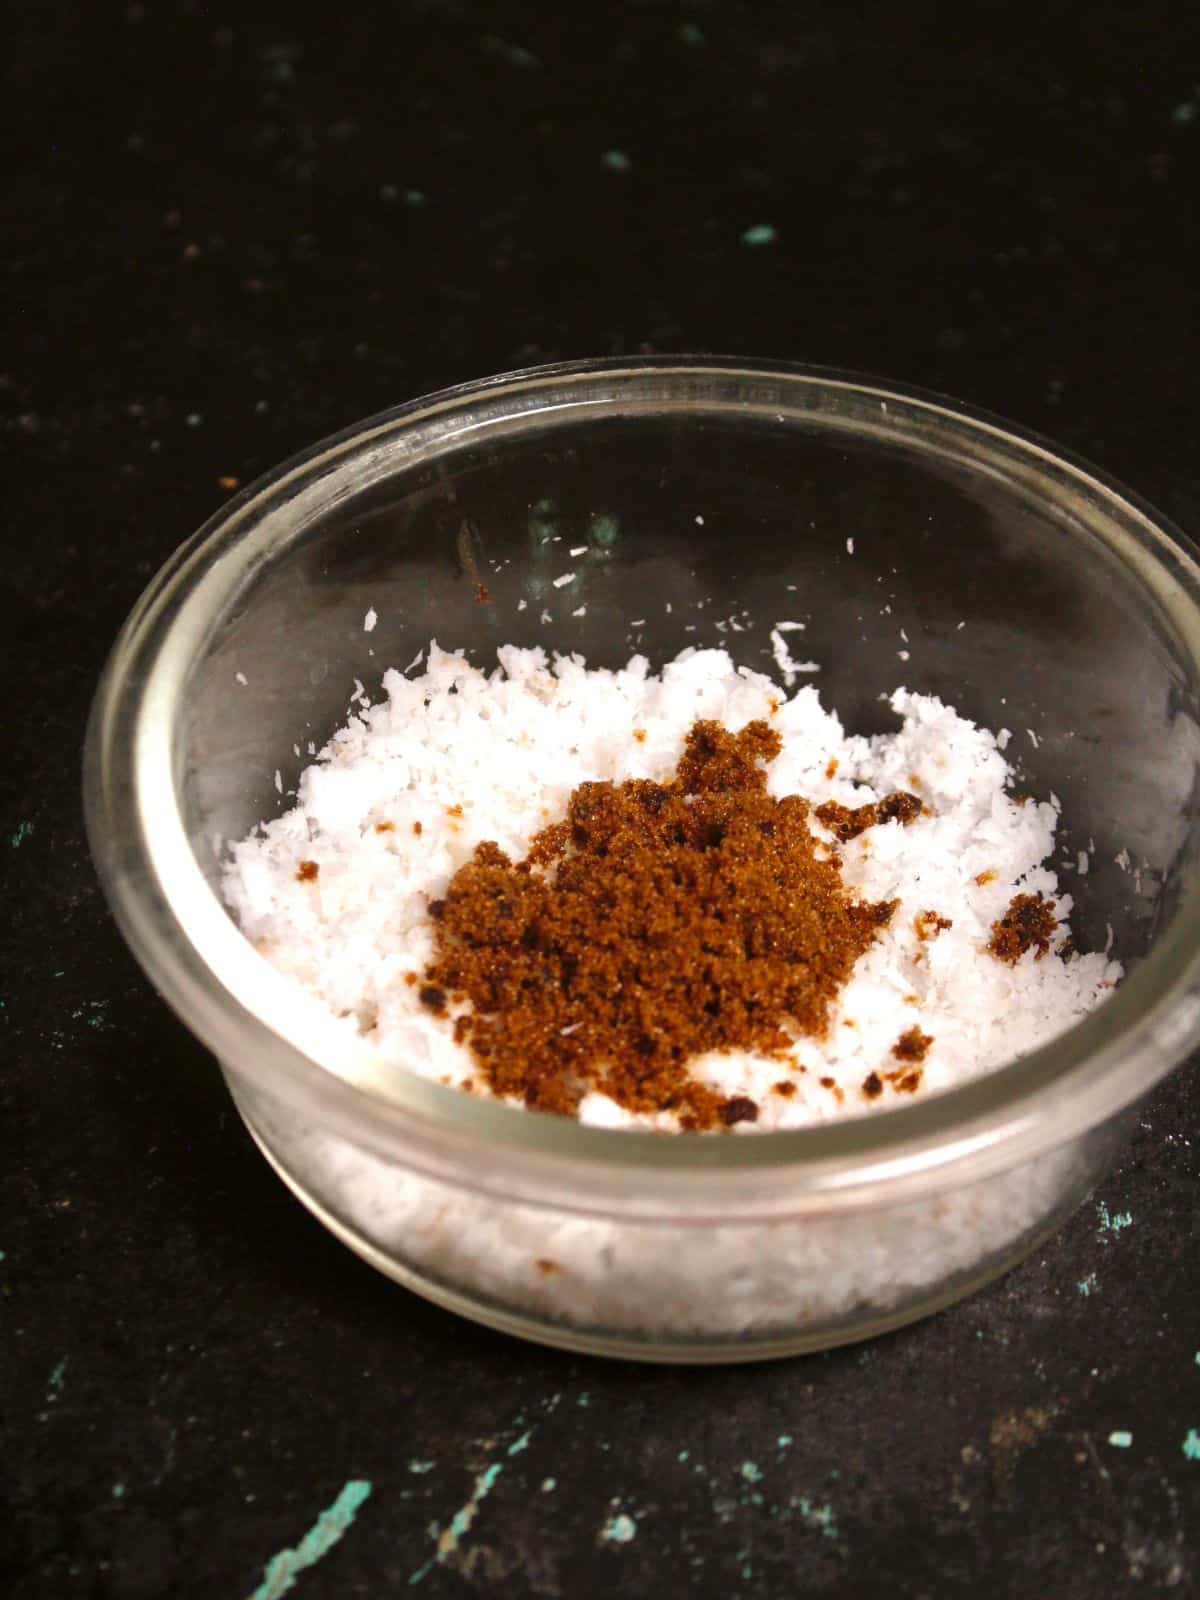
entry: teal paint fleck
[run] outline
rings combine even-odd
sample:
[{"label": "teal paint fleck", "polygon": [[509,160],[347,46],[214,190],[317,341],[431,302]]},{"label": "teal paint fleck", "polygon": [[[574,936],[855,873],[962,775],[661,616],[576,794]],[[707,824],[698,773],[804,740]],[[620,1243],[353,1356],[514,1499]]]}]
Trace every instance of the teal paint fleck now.
[{"label": "teal paint fleck", "polygon": [[706,42],[705,35],[699,27],[692,23],[683,23],[678,30],[678,36],[681,42],[690,47],[695,48],[703,47]]},{"label": "teal paint fleck", "polygon": [[834,1512],[830,1505],[814,1502],[803,1496],[793,1502],[806,1526],[815,1531],[819,1531],[825,1538],[838,1539],[838,1531]]},{"label": "teal paint fleck", "polygon": [[112,1026],[105,1014],[109,1004],[107,1000],[88,1001],[81,1007],[73,1009],[70,1014],[73,1020],[85,1020],[91,1028],[102,1030]]},{"label": "teal paint fleck", "polygon": [[756,1463],[750,1460],[746,1460],[742,1464],[740,1470],[741,1477],[748,1483],[759,1483],[762,1479],[763,1473]]},{"label": "teal paint fleck", "polygon": [[777,1439],[777,1444],[779,1448],[785,1448],[789,1446],[793,1443],[793,1436],[785,1433],[779,1435]]},{"label": "teal paint fleck", "polygon": [[1181,103],[1174,108],[1171,115],[1171,122],[1178,127],[1183,127],[1192,123],[1200,112],[1200,85],[1192,98]]},{"label": "teal paint fleck", "polygon": [[617,543],[619,535],[619,519],[613,515],[597,514],[590,517],[589,528],[591,541],[601,549],[610,549]]},{"label": "teal paint fleck", "polygon": [[1189,1431],[1182,1445],[1183,1454],[1190,1460],[1200,1460],[1200,1434],[1194,1426]]},{"label": "teal paint fleck", "polygon": [[30,821],[22,821],[11,837],[11,845],[14,849],[19,847],[34,832],[34,824]]},{"label": "teal paint fleck", "polygon": [[681,1463],[686,1462],[689,1458],[690,1452],[686,1449],[678,1451],[677,1460]]},{"label": "teal paint fleck", "polygon": [[47,1388],[46,1397],[48,1402],[52,1402],[57,1399],[62,1392],[64,1384],[64,1377],[68,1364],[68,1357],[63,1357],[57,1364],[50,1375]]},{"label": "teal paint fleck", "polygon": [[557,1480],[552,1475],[543,1480],[541,1487],[542,1493],[552,1493],[557,1486]]},{"label": "teal paint fleck", "polygon": [[541,65],[540,60],[535,54],[524,47],[517,45],[493,35],[483,35],[479,41],[481,49],[486,53],[497,57],[508,65],[528,71],[537,71]]},{"label": "teal paint fleck", "polygon": [[625,174],[629,172],[632,164],[629,157],[624,151],[614,148],[604,152],[601,158],[603,166],[608,170],[617,174]]},{"label": "teal paint fleck", "polygon": [[1080,1295],[1086,1297],[1090,1296],[1097,1285],[1096,1275],[1092,1273],[1077,1283],[1077,1290]]},{"label": "teal paint fleck", "polygon": [[123,1498],[125,1494],[125,1484],[122,1482],[116,1482],[112,1488],[112,1494],[114,1498],[119,1499]]},{"label": "teal paint fleck", "polygon": [[508,1446],[507,1454],[511,1457],[518,1455],[527,1449],[531,1439],[533,1430],[529,1429]]},{"label": "teal paint fleck", "polygon": [[[0,1249],[0,1261],[6,1260],[6,1252]],[[1196,1358],[1200,1361],[1200,1355]]]},{"label": "teal paint fleck", "polygon": [[[1198,1350],[1195,1355],[1195,1364],[1200,1365],[1200,1350]],[[0,1259],[3,1259],[3,1252],[0,1252]]]},{"label": "teal paint fleck", "polygon": [[1109,1434],[1108,1443],[1118,1448],[1127,1449],[1132,1443],[1132,1433],[1126,1430],[1115,1430]]},{"label": "teal paint fleck", "polygon": [[418,1459],[411,1459],[408,1464],[408,1469],[412,1474],[423,1475],[433,1471],[436,1465],[435,1461],[429,1461]]},{"label": "teal paint fleck", "polygon": [[577,1399],[577,1406],[585,1408],[590,1405],[590,1396],[588,1392],[582,1392]]},{"label": "teal paint fleck", "polygon": [[435,1565],[443,1563],[456,1552],[462,1539],[470,1529],[483,1501],[490,1493],[503,1470],[503,1464],[498,1462],[489,1465],[475,1479],[471,1495],[453,1515],[448,1525],[440,1531],[435,1524],[430,1530],[437,1542],[434,1555],[408,1578],[410,1586],[419,1583]]},{"label": "teal paint fleck", "polygon": [[249,1600],[277,1600],[294,1586],[297,1576],[324,1557],[345,1535],[354,1521],[357,1512],[373,1490],[369,1480],[349,1480],[333,1503],[320,1514],[316,1522],[296,1547],[282,1550],[266,1565],[262,1581]]},{"label": "teal paint fleck", "polygon": [[777,237],[776,229],[772,225],[763,223],[750,226],[742,233],[740,242],[745,246],[753,248],[762,247],[774,243]]},{"label": "teal paint fleck", "polygon": [[427,202],[427,198],[424,192],[415,188],[409,188],[404,191],[404,203],[411,208],[423,208]]},{"label": "teal paint fleck", "polygon": [[1101,1201],[1096,1208],[1100,1221],[1100,1230],[1102,1239],[1106,1233],[1115,1235],[1132,1224],[1132,1215],[1127,1212],[1110,1215],[1107,1206]]},{"label": "teal paint fleck", "polygon": [[637,1525],[633,1518],[624,1513],[619,1513],[606,1521],[600,1531],[600,1541],[607,1544],[624,1545],[630,1543],[637,1535]]}]

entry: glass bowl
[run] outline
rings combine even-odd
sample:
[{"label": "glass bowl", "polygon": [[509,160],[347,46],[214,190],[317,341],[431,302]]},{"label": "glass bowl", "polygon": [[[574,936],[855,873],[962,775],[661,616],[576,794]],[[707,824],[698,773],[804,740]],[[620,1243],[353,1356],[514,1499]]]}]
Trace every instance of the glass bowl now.
[{"label": "glass bowl", "polygon": [[[115,646],[93,708],[85,763],[89,835],[117,920],[155,985],[219,1059],[242,1117],[279,1175],[333,1232],[388,1275],[444,1306],[517,1335],[582,1350],[656,1360],[713,1361],[782,1355],[870,1335],[941,1308],[1004,1270],[1055,1228],[1096,1181],[1127,1132],[1138,1101],[1200,1038],[1200,897],[1196,884],[1200,573],[1190,545],[1125,490],[1031,437],[939,398],[802,367],[702,358],[563,365],[503,376],[417,400],[318,445],[240,494],[172,557],[138,602]],[[704,1139],[597,1129],[483,1100],[357,1055],[242,937],[217,896],[222,844],[284,809],[310,751],[343,722],[356,679],[374,693],[387,666],[403,667],[433,638],[483,664],[505,643],[584,653],[590,666],[620,666],[638,649],[658,668],[687,645],[722,644],[742,663],[771,672],[770,628],[799,615],[823,700],[857,733],[889,725],[879,699],[899,684],[941,697],[984,726],[1020,730],[1021,783],[1062,799],[1066,861],[1087,847],[1093,866],[1085,879],[1062,868],[1082,948],[1112,943],[1129,976],[1106,1004],[1050,1044],[986,1077],[905,1108],[799,1131]],[[566,600],[551,580],[569,567],[577,571]]]}]

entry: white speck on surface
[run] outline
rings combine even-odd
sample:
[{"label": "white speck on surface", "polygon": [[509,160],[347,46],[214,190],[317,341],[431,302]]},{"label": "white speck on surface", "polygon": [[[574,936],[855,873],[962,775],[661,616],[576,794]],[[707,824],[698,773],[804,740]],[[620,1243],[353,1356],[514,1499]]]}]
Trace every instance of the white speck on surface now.
[{"label": "white speck on surface", "polygon": [[806,623],[798,621],[779,621],[775,625],[780,633],[785,633],[795,631],[806,631]]},{"label": "white speck on surface", "polygon": [[571,614],[575,617],[583,617],[587,611],[587,606],[585,604],[573,610]]},{"label": "white speck on surface", "polygon": [[1115,1447],[1124,1449],[1129,1448],[1132,1443],[1133,1435],[1129,1430],[1114,1430],[1109,1434],[1108,1439],[1109,1444]]},{"label": "white speck on surface", "polygon": [[965,628],[966,624],[964,619],[956,624],[956,631]]},{"label": "white speck on surface", "polygon": [[848,537],[846,540],[846,549],[849,554],[853,555],[855,551],[855,541],[853,537]]},{"label": "white speck on surface", "polygon": [[589,546],[585,545],[570,547],[568,552],[571,557],[578,557],[587,553]]},{"label": "white speck on surface", "polygon": [[274,775],[274,784],[278,793],[282,794],[283,788],[281,773],[279,769],[276,769]]},{"label": "white speck on surface", "polygon": [[238,683],[243,686],[247,686],[248,682],[246,675],[241,671],[235,672],[235,678]]},{"label": "white speck on surface", "polygon": [[561,588],[573,582],[576,576],[576,572],[572,571],[561,575],[552,580],[554,588]]},{"label": "white speck on surface", "polygon": [[695,525],[704,526],[704,516],[698,513],[694,518]]},{"label": "white speck on surface", "polygon": [[363,630],[369,633],[373,631],[376,626],[378,619],[377,613],[372,606],[367,612],[364,618],[363,625]]},{"label": "white speck on surface", "polygon": [[908,661],[910,658],[910,652],[907,650],[900,650],[896,652],[898,658],[902,661]]},{"label": "white speck on surface", "polygon": [[553,618],[552,613],[547,609],[543,609],[539,617],[539,622],[544,625],[552,622]]},{"label": "white speck on surface", "polygon": [[637,1529],[634,1519],[625,1513],[618,1513],[607,1520],[601,1529],[598,1537],[601,1543],[617,1545],[626,1545],[636,1537]]},{"label": "white speck on surface", "polygon": [[633,619],[628,626],[632,627],[644,627],[647,619],[641,618],[637,619]]},{"label": "white speck on surface", "polygon": [[1026,732],[1029,739],[1035,749],[1039,748],[1039,740],[1037,735],[1032,729],[1026,728]]},{"label": "white speck on surface", "polygon": [[518,601],[516,610],[523,611],[527,608],[527,600],[521,597]]},{"label": "white speck on surface", "polygon": [[1087,875],[1090,865],[1088,852],[1082,850],[1078,852],[1077,863],[1077,867],[1078,873],[1082,876]]}]

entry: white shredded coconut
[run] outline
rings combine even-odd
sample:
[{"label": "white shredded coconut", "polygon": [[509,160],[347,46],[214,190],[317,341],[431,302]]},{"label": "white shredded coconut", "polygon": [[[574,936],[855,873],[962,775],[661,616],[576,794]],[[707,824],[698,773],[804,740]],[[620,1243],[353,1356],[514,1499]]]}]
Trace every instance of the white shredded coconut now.
[{"label": "white shredded coconut", "polygon": [[564,573],[552,580],[554,588],[561,588],[571,583],[576,575],[574,571]]},{"label": "white shredded coconut", "polygon": [[[773,657],[786,686],[790,688],[794,684],[796,677],[802,674],[813,673],[820,671],[818,662],[812,661],[798,661],[793,658],[781,631],[777,626],[770,633]],[[736,633],[743,631],[732,617],[730,623]]]},{"label": "white shredded coconut", "polygon": [[[769,677],[734,665],[723,650],[686,650],[655,677],[640,655],[618,671],[588,670],[582,657],[504,646],[490,675],[432,644],[422,676],[384,675],[385,700],[372,706],[356,691],[357,711],[301,776],[295,807],[235,847],[223,878],[226,897],[244,931],[263,953],[367,1039],[388,1063],[461,1084],[477,1071],[467,1046],[454,1043],[449,1023],[428,1013],[404,975],[421,972],[434,953],[427,907],[485,839],[520,860],[537,830],[563,817],[571,791],[581,782],[669,778],[694,720],[712,718],[733,730],[766,717],[784,744],[767,771],[770,793],[858,806],[902,788],[919,795],[928,811],[906,826],[892,820],[841,846],[843,879],[867,901],[899,898],[900,905],[837,999],[826,1039],[796,1039],[797,1091],[790,1099],[772,1093],[781,1063],[749,1055],[707,1055],[692,1063],[696,1076],[727,1095],[746,1095],[760,1104],[759,1120],[738,1130],[791,1127],[897,1104],[897,1091],[868,1099],[861,1088],[868,1075],[896,1067],[890,1048],[914,1024],[935,1040],[923,1064],[922,1093],[936,1092],[1026,1052],[1076,1021],[1115,984],[1121,970],[1100,954],[1038,961],[1032,951],[1011,967],[985,953],[991,927],[1016,893],[1041,893],[1055,903],[1063,944],[1072,902],[1050,868],[1057,817],[1054,805],[1012,801],[999,739],[933,698],[898,689],[889,700],[902,726],[872,739],[847,735],[810,686],[784,700]],[[636,1118],[591,1093],[582,1101],[582,1120],[673,1127],[671,1114]],[[923,941],[913,920],[929,910],[953,925]],[[317,864],[317,878],[298,878],[301,861]]]},{"label": "white shredded coconut", "polygon": [[378,618],[376,610],[372,607],[367,612],[364,618],[363,627],[365,632],[372,632],[377,624]]}]

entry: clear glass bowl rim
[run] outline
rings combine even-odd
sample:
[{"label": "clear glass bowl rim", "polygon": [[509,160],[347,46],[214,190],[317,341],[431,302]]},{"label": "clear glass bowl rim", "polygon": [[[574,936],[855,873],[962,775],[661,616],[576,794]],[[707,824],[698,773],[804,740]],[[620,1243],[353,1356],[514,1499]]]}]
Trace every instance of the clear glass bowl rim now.
[{"label": "clear glass bowl rim", "polygon": [[827,1213],[918,1197],[1011,1168],[1109,1121],[1142,1096],[1200,1042],[1200,885],[1190,885],[1153,951],[1104,1006],[1044,1047],[984,1077],[910,1107],[810,1128],[721,1138],[677,1138],[593,1128],[471,1097],[413,1074],[395,1074],[386,1098],[348,1079],[334,1060],[306,1048],[277,1005],[270,1021],[230,990],[208,957],[219,947],[227,973],[235,957],[267,967],[230,921],[193,858],[173,788],[173,733],[189,655],[218,610],[202,592],[218,566],[225,598],[253,563],[270,555],[253,541],[270,515],[287,534],[289,510],[314,493],[332,499],[354,485],[360,467],[434,423],[450,441],[482,423],[494,440],[533,411],[605,405],[619,415],[649,379],[660,402],[676,392],[680,408],[699,399],[696,386],[780,385],[807,411],[828,415],[840,402],[877,406],[891,429],[907,414],[945,435],[984,443],[1019,470],[1102,506],[1127,561],[1168,611],[1200,682],[1200,570],[1191,542],[1160,514],[1098,469],[1025,429],[943,396],[849,372],[788,363],[699,355],[566,362],[502,374],[433,393],[365,419],[281,463],[230,500],[170,557],[141,594],[114,645],[93,702],[85,746],[83,795],[92,852],[118,925],[162,996],[226,1066],[309,1121],[399,1165],[498,1196],[585,1211],[709,1219]]}]

